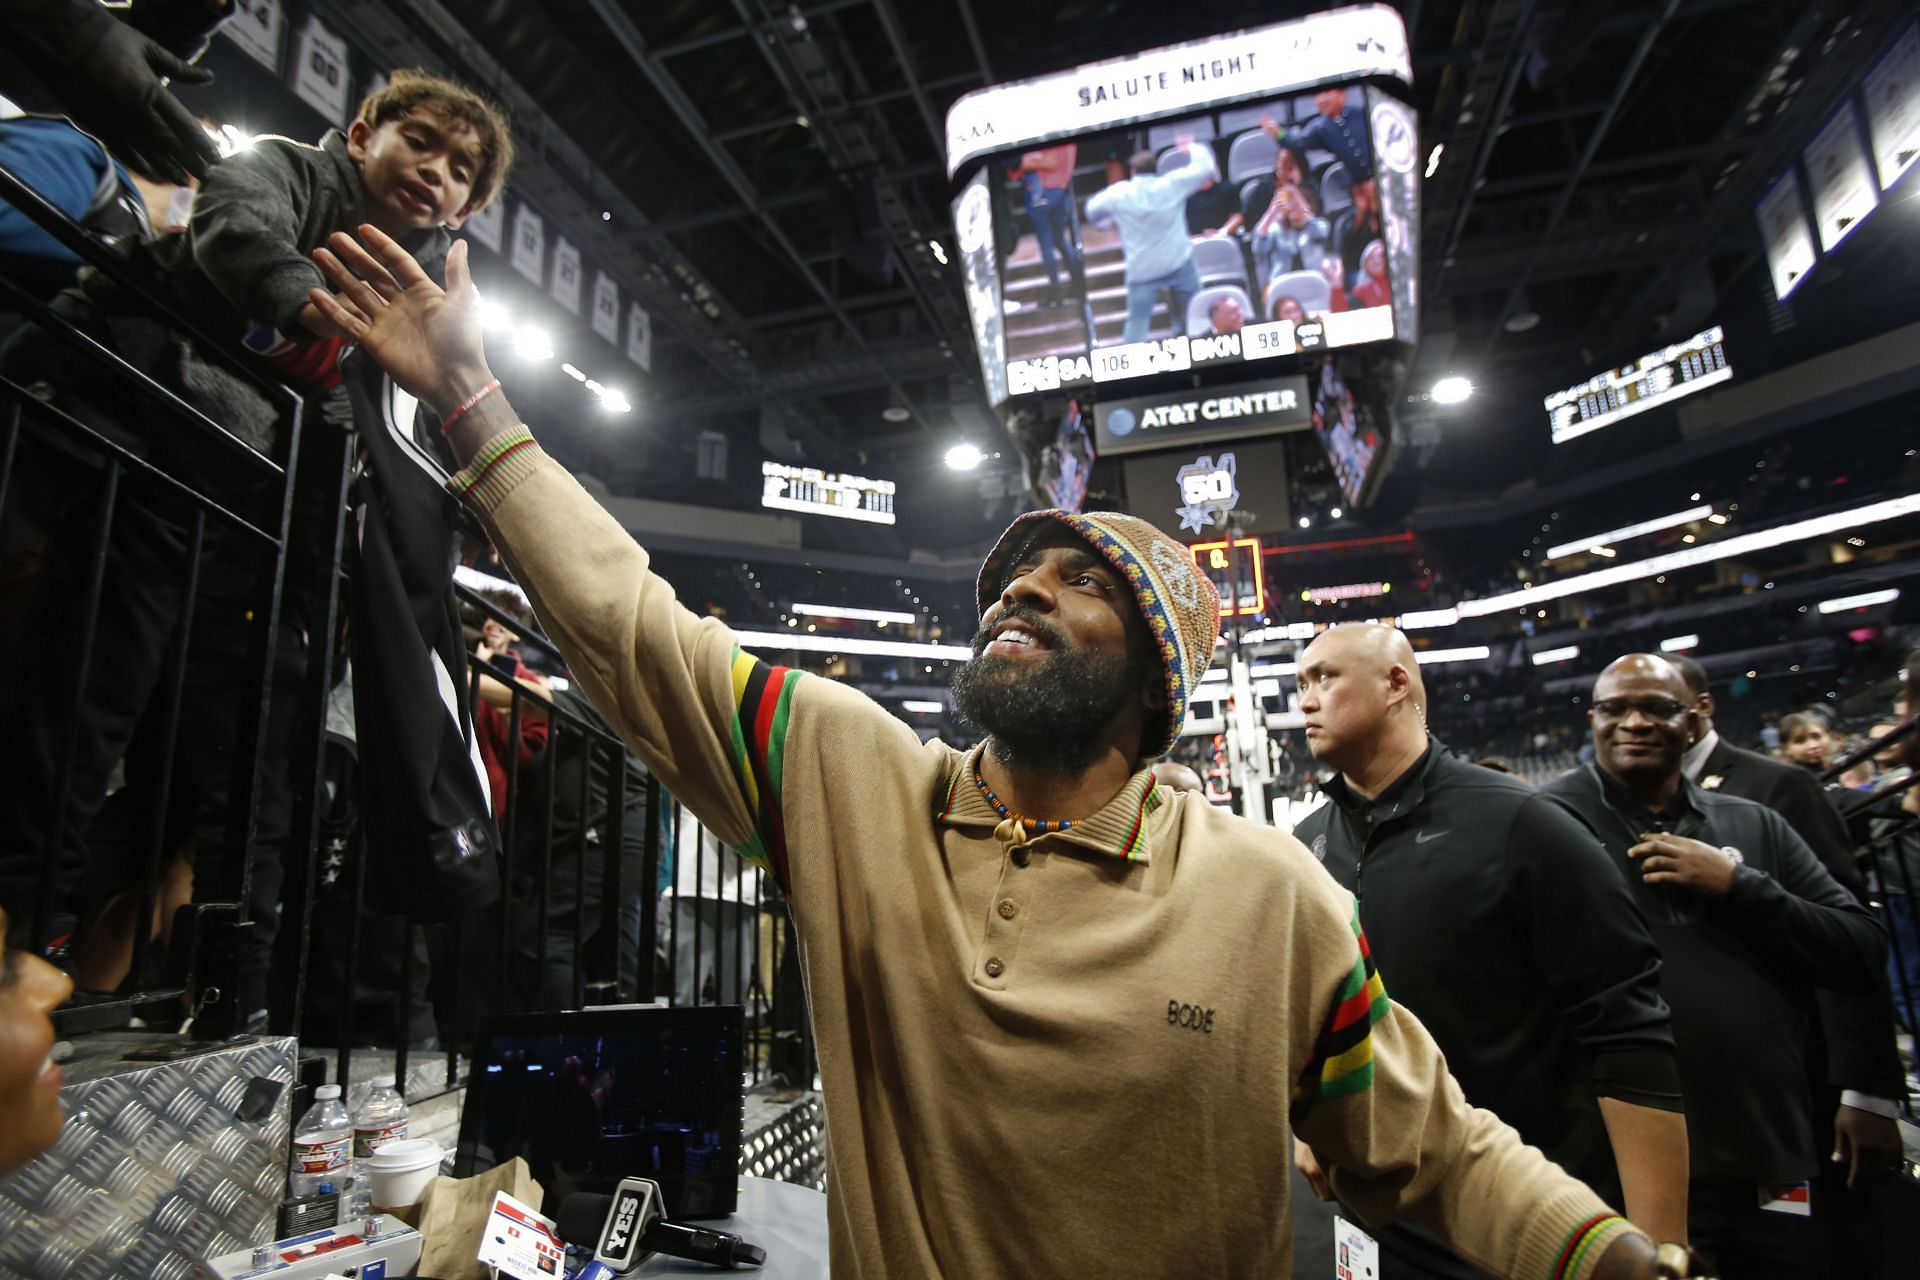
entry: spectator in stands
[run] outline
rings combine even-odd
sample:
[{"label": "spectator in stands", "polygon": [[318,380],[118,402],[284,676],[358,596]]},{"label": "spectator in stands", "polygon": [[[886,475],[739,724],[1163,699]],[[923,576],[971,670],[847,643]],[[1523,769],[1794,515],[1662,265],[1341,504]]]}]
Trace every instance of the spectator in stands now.
[{"label": "spectator in stands", "polygon": [[1278,215],[1274,203],[1280,191],[1289,188],[1309,189],[1312,185],[1305,156],[1299,151],[1282,145],[1276,154],[1272,174],[1246,181],[1240,192],[1240,209],[1217,228],[1207,231],[1206,235],[1229,235],[1274,219]]},{"label": "spectator in stands", "polygon": [[[35,55],[32,65],[47,93],[72,115],[79,127],[99,139],[134,168],[177,186],[207,175],[219,152],[189,111],[167,90],[167,82],[196,85],[212,81],[211,72],[189,65],[201,54],[214,29],[234,11],[234,0],[135,0],[128,4],[101,5],[92,0],[13,0],[0,7],[0,24]],[[19,100],[31,101],[31,94],[10,83],[5,88]]]},{"label": "spectator in stands", "polygon": [[[1489,1109],[1610,1203],[1623,1203],[1631,1220],[1657,1238],[1685,1239],[1688,1158],[1673,1035],[1659,989],[1660,957],[1629,892],[1591,830],[1524,782],[1466,764],[1429,735],[1422,673],[1405,635],[1390,627],[1359,623],[1324,631],[1298,657],[1299,708],[1314,758],[1340,771],[1327,785],[1329,800],[1294,829],[1339,884],[1358,895],[1359,917],[1385,982],[1432,1033],[1471,1104]],[[1387,1272],[1474,1279],[1482,1275],[1414,1225],[1392,1224],[1377,1230]],[[1329,1194],[1321,1164],[1305,1144],[1295,1143],[1296,1163],[1324,1198]],[[1532,971],[1516,982],[1513,967],[1522,956]]]},{"label": "spectator in stands", "polygon": [[1374,182],[1355,183],[1352,191],[1353,203],[1335,219],[1333,229],[1333,248],[1341,260],[1345,285],[1350,290],[1356,288],[1362,280],[1362,259],[1366,246],[1373,241],[1383,241],[1385,237]]},{"label": "spectator in stands", "polygon": [[1827,721],[1818,714],[1808,710],[1785,715],[1779,720],[1780,757],[1815,773],[1823,771],[1833,746],[1832,733]]},{"label": "spectator in stands", "polygon": [[1269,313],[1272,320],[1278,321],[1282,320],[1289,321],[1297,325],[1306,321],[1308,317],[1305,307],[1298,299],[1288,294],[1279,294],[1270,298]]},{"label": "spectator in stands", "polygon": [[1189,196],[1210,186],[1219,177],[1210,146],[1185,138],[1178,144],[1188,152],[1189,162],[1164,174],[1157,173],[1154,153],[1143,150],[1131,157],[1132,176],[1095,194],[1087,202],[1087,218],[1099,225],[1116,225],[1123,247],[1127,305],[1123,340],[1132,344],[1148,338],[1154,305],[1162,291],[1171,293],[1172,333],[1185,333],[1187,305],[1202,286],[1187,232],[1185,209]]},{"label": "spectator in stands", "polygon": [[1072,180],[1077,157],[1077,144],[1067,143],[1026,152],[1011,175],[1021,180],[1027,211],[1035,231],[1038,247],[1049,278],[1048,306],[1057,306],[1063,299],[1060,289],[1060,264],[1064,260],[1070,280],[1077,291],[1084,291],[1082,262],[1071,224]]},{"label": "spectator in stands", "polygon": [[1362,255],[1361,278],[1352,291],[1353,300],[1361,307],[1391,306],[1392,292],[1387,276],[1387,254],[1383,240],[1374,240],[1367,245]]},{"label": "spectator in stands", "polygon": [[1597,761],[1542,788],[1574,808],[1604,841],[1645,915],[1662,955],[1661,990],[1671,1010],[1686,1103],[1692,1164],[1689,1238],[1717,1260],[1722,1280],[1787,1280],[1824,1274],[1812,1255],[1805,1191],[1821,1165],[1808,1090],[1807,1044],[1817,984],[1850,991],[1870,990],[1884,959],[1883,941],[1870,916],[1828,873],[1783,818],[1759,804],[1704,789],[1686,777],[1682,758],[1699,733],[1693,695],[1679,672],[1661,656],[1633,653],[1608,665],[1595,684],[1589,714]]},{"label": "spectator in stands", "polygon": [[1313,197],[1303,187],[1291,186],[1280,188],[1266,214],[1253,230],[1251,240],[1258,281],[1266,282],[1281,274],[1302,269],[1315,270],[1330,248],[1331,232],[1325,219],[1320,217]]},{"label": "spectator in stands", "polygon": [[1323,257],[1317,265],[1319,270],[1328,282],[1330,295],[1329,312],[1345,312],[1350,305],[1344,269],[1341,259],[1337,256],[1330,254]]},{"label": "spectator in stands", "polygon": [[[1856,1249],[1870,1250],[1884,1233],[1867,1198],[1849,1191],[1857,1181],[1881,1176],[1902,1151],[1895,1116],[1905,1087],[1894,1038],[1891,988],[1883,985],[1865,995],[1819,990],[1817,1056],[1809,1083],[1815,1102],[1815,1136],[1821,1150],[1830,1151],[1813,1204],[1813,1217],[1829,1249],[1857,1236]],[[1810,771],[1736,746],[1720,736],[1712,719],[1717,706],[1704,667],[1683,654],[1668,659],[1687,683],[1700,736],[1683,756],[1682,771],[1706,790],[1755,801],[1778,813],[1857,903],[1867,906],[1867,889],[1854,859],[1854,843],[1840,815]],[[1878,1269],[1862,1265],[1863,1275]]]},{"label": "spectator in stands", "polygon": [[1316,149],[1328,152],[1342,165],[1355,186],[1374,177],[1374,165],[1369,128],[1362,93],[1339,87],[1329,87],[1315,93],[1315,104],[1319,114],[1304,124],[1283,131],[1271,116],[1262,118],[1261,127],[1285,147],[1304,151]]},{"label": "spectator in stands", "polygon": [[[539,699],[552,699],[550,684],[522,662],[516,646],[520,636],[489,614],[481,615],[480,636],[472,654],[481,666],[477,681],[478,697],[473,708],[475,735],[489,783],[495,821],[505,830],[509,819],[509,759],[517,754],[515,773],[524,786],[531,776],[529,771],[548,742],[548,711],[541,701],[519,697],[519,742],[512,741],[515,692],[497,673],[510,673],[513,683]],[[511,616],[523,627],[531,625],[531,612],[521,598],[503,589],[482,591],[484,600]]]},{"label": "spectator in stands", "polygon": [[1245,326],[1245,312],[1239,297],[1228,293],[1217,299],[1209,309],[1208,314],[1212,333],[1218,335],[1237,333]]},{"label": "spectator in stands", "polygon": [[[681,607],[627,533],[536,445],[504,397],[491,395],[454,423],[449,438],[463,467],[451,484],[478,509],[594,698],[644,759],[725,841],[770,869],[793,894],[834,1141],[828,1178],[834,1270],[883,1274],[1285,1274],[1291,1249],[1284,1145],[1291,1130],[1328,1158],[1337,1191],[1375,1221],[1413,1215],[1460,1252],[1501,1273],[1652,1280],[1654,1244],[1493,1118],[1468,1106],[1423,1027],[1386,998],[1346,896],[1288,836],[1155,786],[1146,765],[1170,746],[1210,661],[1219,622],[1217,594],[1181,544],[1133,516],[1030,512],[995,543],[978,578],[981,625],[955,701],[988,738],[967,754],[930,742],[855,690],[751,658],[724,628]],[[391,239],[363,228],[372,253],[340,235],[321,259],[341,297],[314,296],[404,386],[444,414],[490,380],[464,246],[453,249],[445,293]],[[1205,1231],[1136,1231],[1143,1169],[1153,1171],[1159,1213]],[[1151,1124],[1167,1081],[1179,1081],[1180,1113]]]},{"label": "spectator in stands", "polygon": [[54,1145],[62,1129],[63,1115],[60,1097],[62,1074],[53,1057],[56,1036],[49,1015],[71,994],[72,984],[64,974],[35,955],[3,947],[8,933],[8,912],[0,906],[0,1030],[0,1176],[4,1176]]}]

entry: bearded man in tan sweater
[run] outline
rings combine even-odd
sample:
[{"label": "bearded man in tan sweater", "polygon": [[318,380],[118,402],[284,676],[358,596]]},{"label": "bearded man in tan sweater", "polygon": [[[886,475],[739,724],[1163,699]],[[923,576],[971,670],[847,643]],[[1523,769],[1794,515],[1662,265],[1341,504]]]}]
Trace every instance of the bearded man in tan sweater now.
[{"label": "bearded man in tan sweater", "polygon": [[954,681],[957,703],[990,737],[967,754],[929,742],[858,692],[745,654],[722,623],[685,610],[630,536],[531,439],[487,370],[463,245],[450,257],[444,293],[391,240],[363,227],[371,254],[344,235],[316,255],[340,293],[313,300],[443,419],[463,469],[448,486],[477,511],[582,685],[639,756],[710,829],[781,879],[797,920],[826,1101],[831,1264],[839,1277],[1281,1277],[1290,1271],[1290,1133],[1318,1151],[1342,1199],[1372,1223],[1408,1215],[1492,1273],[1531,1280],[1659,1276],[1655,1245],[1491,1115],[1468,1107],[1424,1028],[1386,998],[1352,903],[1293,838],[1154,785],[1148,766],[1174,737],[1214,647],[1218,599],[1181,544],[1129,515],[1035,512],[1016,521],[982,566],[976,657]]}]

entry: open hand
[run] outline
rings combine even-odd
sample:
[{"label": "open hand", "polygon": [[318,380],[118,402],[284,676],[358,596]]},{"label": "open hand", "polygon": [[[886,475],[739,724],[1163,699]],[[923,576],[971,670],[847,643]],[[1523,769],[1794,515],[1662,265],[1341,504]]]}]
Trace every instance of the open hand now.
[{"label": "open hand", "polygon": [[334,233],[327,247],[316,248],[312,255],[336,292],[313,288],[309,298],[320,313],[366,350],[404,390],[431,405],[442,417],[491,380],[485,359],[477,295],[470,276],[466,241],[456,241],[446,260],[447,289],[442,290],[405,248],[370,224],[359,227],[361,243],[345,233]]},{"label": "open hand", "polygon": [[1628,858],[1640,861],[1643,878],[1648,884],[1665,884],[1694,891],[1708,897],[1719,898],[1731,889],[1738,864],[1720,849],[1700,841],[1661,832],[1643,833],[1642,842],[1628,849]]}]

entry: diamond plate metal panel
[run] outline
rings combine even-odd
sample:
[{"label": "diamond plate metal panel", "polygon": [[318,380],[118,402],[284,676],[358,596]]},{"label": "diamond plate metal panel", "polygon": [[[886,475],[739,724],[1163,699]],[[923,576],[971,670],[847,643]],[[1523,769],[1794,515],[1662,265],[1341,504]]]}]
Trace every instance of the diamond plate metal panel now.
[{"label": "diamond plate metal panel", "polygon": [[68,1117],[56,1148],[0,1182],[0,1277],[29,1280],[188,1280],[197,1257],[212,1257],[270,1238],[285,1176],[290,1126],[286,1092],[264,1123],[246,1124],[234,1116],[251,1079],[262,1076],[288,1089],[293,1081],[296,1043],[292,1038],[269,1039],[163,1064],[126,1061],[127,1051],[171,1043],[172,1037],[117,1032],[76,1038],[61,1095]]}]

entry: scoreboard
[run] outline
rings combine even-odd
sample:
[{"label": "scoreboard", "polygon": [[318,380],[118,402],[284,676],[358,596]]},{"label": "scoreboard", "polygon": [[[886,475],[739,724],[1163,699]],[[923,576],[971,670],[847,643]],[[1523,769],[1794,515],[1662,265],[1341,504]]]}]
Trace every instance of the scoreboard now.
[{"label": "scoreboard", "polygon": [[891,525],[895,523],[895,482],[846,474],[825,472],[817,468],[792,466],[772,461],[762,461],[763,489],[761,502],[763,507]]},{"label": "scoreboard", "polygon": [[1549,417],[1553,443],[1558,444],[1731,379],[1733,372],[1725,355],[1722,329],[1717,325],[1682,342],[1674,343],[1620,368],[1607,371],[1545,398],[1544,405]]}]

